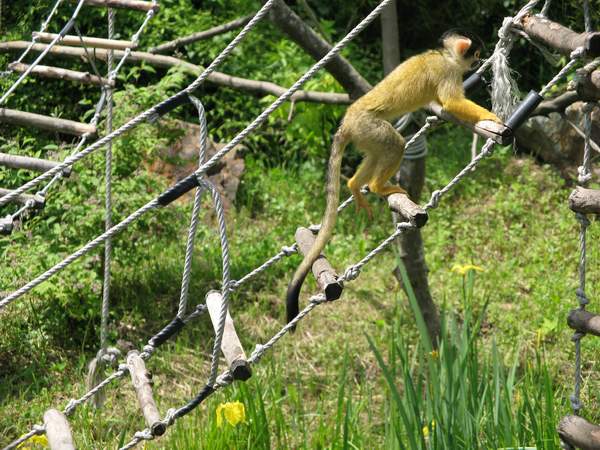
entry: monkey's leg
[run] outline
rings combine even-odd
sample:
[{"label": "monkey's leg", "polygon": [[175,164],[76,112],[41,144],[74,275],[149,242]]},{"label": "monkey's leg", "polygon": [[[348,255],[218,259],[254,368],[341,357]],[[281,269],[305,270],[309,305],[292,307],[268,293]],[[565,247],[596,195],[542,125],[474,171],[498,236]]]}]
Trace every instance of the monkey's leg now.
[{"label": "monkey's leg", "polygon": [[399,186],[395,186],[388,183],[390,179],[399,169],[404,154],[405,140],[387,121],[378,120],[377,132],[373,141],[375,153],[377,156],[377,164],[369,182],[369,187],[372,192],[382,196],[386,196],[395,193],[406,193],[406,191]]},{"label": "monkey's leg", "polygon": [[372,218],[372,210],[364,195],[360,191],[363,186],[368,183],[376,169],[377,161],[373,154],[367,154],[360,165],[353,177],[349,180],[347,184],[354,197],[357,210],[364,209],[370,218]]}]

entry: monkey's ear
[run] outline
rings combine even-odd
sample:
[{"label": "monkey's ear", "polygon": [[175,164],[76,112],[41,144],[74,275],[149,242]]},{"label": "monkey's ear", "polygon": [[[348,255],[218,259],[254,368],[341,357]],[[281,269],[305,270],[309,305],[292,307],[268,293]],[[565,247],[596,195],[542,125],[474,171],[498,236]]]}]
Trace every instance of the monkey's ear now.
[{"label": "monkey's ear", "polygon": [[456,53],[462,56],[464,56],[471,46],[473,42],[469,39],[465,37],[460,37],[458,38],[457,38],[454,44]]}]

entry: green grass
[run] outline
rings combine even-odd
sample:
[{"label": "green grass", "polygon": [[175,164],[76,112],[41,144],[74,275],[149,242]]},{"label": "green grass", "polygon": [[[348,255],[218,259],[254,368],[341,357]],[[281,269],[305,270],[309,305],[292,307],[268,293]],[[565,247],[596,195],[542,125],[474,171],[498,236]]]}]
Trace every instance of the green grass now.
[{"label": "green grass", "polygon": [[[567,412],[573,374],[573,348],[564,317],[576,304],[577,224],[565,204],[569,191],[550,168],[537,166],[531,159],[513,159],[511,150],[500,150],[444,199],[424,230],[431,286],[436,301],[445,307],[447,337],[435,365],[420,338],[411,307],[390,273],[396,263],[393,252],[387,252],[367,266],[357,281],[349,284],[342,300],[317,308],[292,336],[285,337],[257,366],[252,379],[220,391],[147,448],[401,448],[469,448],[471,442],[486,442],[489,448],[529,445],[541,448],[557,448],[553,430],[558,417]],[[95,350],[97,316],[78,315],[60,323],[78,290],[64,292],[61,283],[74,284],[73,277],[94,273],[95,255],[76,265],[8,308],[0,342],[3,361],[7,361],[0,385],[0,445],[30,428],[49,406],[64,406],[71,397],[83,394],[85,365]],[[171,318],[176,305],[189,205],[179,204],[115,239],[116,265],[113,292],[112,341],[123,337],[139,346]],[[300,169],[267,166],[259,159],[249,158],[237,205],[228,222],[235,279],[243,275],[289,243],[296,226],[317,222],[323,207],[322,168],[307,164]],[[212,334],[210,322],[203,317],[185,330],[176,342],[165,345],[148,364],[154,375],[159,410],[182,406],[202,388],[207,376]],[[298,258],[291,256],[253,280],[232,298],[232,313],[247,352],[274,334],[283,324],[283,291]],[[109,390],[105,409],[80,408],[71,421],[78,445],[83,448],[114,448],[144,426],[128,379]],[[376,220],[372,222],[349,211],[341,215],[336,235],[326,251],[334,265],[341,269],[358,260],[393,230],[384,203],[373,199]],[[445,128],[432,135],[426,187],[428,193],[445,183],[468,161],[469,136]],[[1,267],[0,275],[7,289],[18,287],[53,261],[44,259],[34,261],[38,242],[24,239],[38,227],[53,229],[46,212],[7,242],[5,253],[22,262],[20,271]],[[196,246],[191,298],[198,302],[221,276],[214,219],[207,213]],[[591,337],[583,340],[585,417],[598,422],[600,372],[593,357],[600,347]],[[247,414],[245,424],[216,428],[215,411],[220,402],[243,401]],[[466,295],[462,277],[450,271],[454,264],[474,263],[485,268]],[[55,233],[61,244],[57,258],[77,248],[61,234],[69,231],[66,225]],[[590,263],[589,298],[597,298],[599,273]],[[82,296],[81,308],[98,311],[100,297]],[[162,220],[175,220],[180,230],[174,235],[164,230]],[[140,204],[153,195],[150,188],[133,199]],[[600,248],[591,245],[590,261],[598,261]],[[590,227],[590,243],[599,238],[598,226]],[[427,442],[421,433],[425,425],[431,427]],[[67,195],[74,186],[67,183],[61,190]],[[452,409],[450,399],[461,406]],[[78,280],[85,288],[87,277]],[[133,208],[132,199],[123,205]]]}]

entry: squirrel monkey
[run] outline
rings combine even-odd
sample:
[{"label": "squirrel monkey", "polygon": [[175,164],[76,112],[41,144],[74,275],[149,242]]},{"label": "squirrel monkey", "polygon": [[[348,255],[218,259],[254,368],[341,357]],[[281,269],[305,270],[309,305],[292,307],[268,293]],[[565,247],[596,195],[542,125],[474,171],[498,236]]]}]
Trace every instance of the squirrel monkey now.
[{"label": "squirrel monkey", "polygon": [[388,121],[416,110],[434,101],[439,103],[449,113],[467,122],[474,123],[484,120],[501,121],[495,114],[465,98],[462,82],[463,75],[478,62],[481,49],[478,43],[463,35],[450,31],[441,37],[442,48],[425,52],[412,57],[403,62],[370,91],[356,101],[348,108],[341,124],[333,139],[328,171],[326,210],[314,244],[301,263],[288,287],[286,301],[288,322],[299,314],[299,294],[304,279],[331,236],[337,216],[339,198],[342,155],[347,145],[352,142],[365,156],[355,175],[348,181],[348,186],[353,195],[358,209],[365,209],[372,218],[370,206],[359,189],[366,184],[371,192],[384,196],[396,193],[407,193],[401,187],[388,184],[388,180],[399,170],[404,151],[405,140]]}]

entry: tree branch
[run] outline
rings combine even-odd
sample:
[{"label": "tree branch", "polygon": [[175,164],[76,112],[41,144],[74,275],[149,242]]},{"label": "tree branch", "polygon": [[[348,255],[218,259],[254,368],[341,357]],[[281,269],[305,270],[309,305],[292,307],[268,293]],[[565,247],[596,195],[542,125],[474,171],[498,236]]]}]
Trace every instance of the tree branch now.
[{"label": "tree branch", "polygon": [[[312,56],[315,60],[319,60],[331,50],[332,46],[323,38],[312,29],[281,0],[278,0],[270,11],[270,19],[280,30]],[[331,74],[344,88],[350,94],[350,98],[354,100],[363,95],[371,89],[371,86],[349,62],[341,56],[337,54],[325,67]]]},{"label": "tree branch", "polygon": [[179,47],[187,45],[201,40],[205,40],[213,37],[244,26],[254,17],[250,15],[209,29],[194,33],[190,35],[178,38],[149,49],[148,53],[167,53],[174,50]]},{"label": "tree branch", "polygon": [[546,116],[553,112],[563,113],[568,106],[581,99],[580,98],[576,91],[568,91],[556,97],[548,100],[542,101],[538,107],[532,112],[531,116],[541,115]]},{"label": "tree branch", "polygon": [[[238,89],[260,95],[270,95],[279,96],[284,93],[287,89],[274,83],[265,81],[257,81],[233,76],[220,72],[214,72],[207,77],[207,81],[217,85]],[[157,55],[145,52],[138,52],[132,51],[126,62],[133,63],[146,62],[154,66],[163,68],[180,67],[190,74],[198,76],[205,68],[174,57],[162,55]],[[298,91],[289,100],[297,102],[303,101],[308,102],[345,105],[351,103],[348,94],[311,91]],[[73,57],[86,57],[85,49],[81,48],[56,45],[50,50],[50,54]],[[30,44],[26,41],[0,42],[0,53],[12,50],[22,50]],[[108,56],[108,51],[103,49],[96,49],[94,56],[98,59],[105,61]],[[41,52],[46,48],[46,44],[36,44],[32,47],[33,51]],[[115,58],[121,58],[125,52],[122,51],[114,51]]]}]

